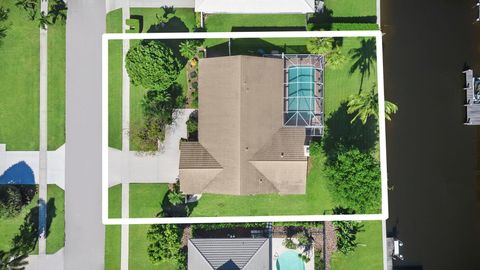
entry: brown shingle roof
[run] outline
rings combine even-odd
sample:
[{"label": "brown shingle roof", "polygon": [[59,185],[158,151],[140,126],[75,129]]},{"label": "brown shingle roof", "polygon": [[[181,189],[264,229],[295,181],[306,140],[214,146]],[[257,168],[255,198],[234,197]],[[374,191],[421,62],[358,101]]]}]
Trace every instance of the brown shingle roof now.
[{"label": "brown shingle roof", "polygon": [[[304,164],[305,172],[300,172],[297,165],[293,170],[298,173],[298,178],[303,178],[303,186],[306,181],[306,159],[303,155],[303,146],[305,138],[305,128],[283,128],[283,86],[284,80],[283,63],[282,59],[246,56],[233,56],[201,59],[199,63],[199,143],[203,149],[196,145],[188,148],[182,146],[181,152],[180,179],[180,185],[190,186],[189,193],[215,193],[240,195],[266,193],[289,193],[288,182],[294,182],[292,193],[298,193],[298,182],[293,181],[276,176],[274,183],[266,173],[270,173],[271,169],[262,172],[249,161],[259,160],[282,161],[297,161]],[[184,169],[195,167],[205,168],[213,164],[213,160],[217,161],[218,166],[213,168],[222,168],[205,187],[203,181],[195,187],[196,177]],[[197,155],[205,157],[206,161],[201,160]],[[284,159],[280,158],[280,153],[284,153]]]},{"label": "brown shingle roof", "polygon": [[192,142],[186,141],[188,142],[181,142],[180,145],[181,154],[180,158],[180,162],[179,169],[221,169],[221,165],[211,155],[199,142]]}]

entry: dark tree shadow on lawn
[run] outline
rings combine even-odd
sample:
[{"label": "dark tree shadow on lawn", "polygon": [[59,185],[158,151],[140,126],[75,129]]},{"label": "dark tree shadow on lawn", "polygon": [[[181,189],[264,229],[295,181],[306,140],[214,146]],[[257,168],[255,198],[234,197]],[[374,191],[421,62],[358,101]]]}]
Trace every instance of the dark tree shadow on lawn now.
[{"label": "dark tree shadow on lawn", "polygon": [[338,154],[343,151],[354,148],[366,153],[374,149],[378,140],[378,128],[376,119],[372,117],[369,118],[366,124],[364,124],[358,119],[352,123],[351,122],[355,114],[348,114],[347,109],[347,103],[343,102],[337,110],[331,114],[329,118],[326,121],[326,131],[322,141],[322,147],[327,156],[327,163],[336,160]]},{"label": "dark tree shadow on lawn", "polygon": [[223,43],[208,47],[207,50],[207,56],[210,57],[218,57],[227,56],[229,55],[228,42],[225,42]]},{"label": "dark tree shadow on lawn", "polygon": [[142,33],[143,32],[144,22],[144,17],[141,15],[131,15],[130,17],[131,19],[138,20],[139,22],[139,26],[138,33]]},{"label": "dark tree shadow on lawn", "polygon": [[332,30],[334,23],[338,23],[361,24],[375,24],[377,20],[376,16],[365,16],[343,17],[334,17],[334,11],[325,6],[322,11],[314,13],[308,20],[308,30]]},{"label": "dark tree shadow on lawn", "polygon": [[287,45],[279,46],[259,38],[252,38],[248,39],[232,39],[232,55],[248,55],[261,56],[265,54],[269,54],[273,51],[286,52],[287,48]]},{"label": "dark tree shadow on lawn", "polygon": [[173,192],[170,189],[165,195],[163,198],[161,205],[161,210],[158,214],[157,212],[157,217],[189,217],[193,210],[198,204],[198,202],[188,203],[187,204],[183,203],[175,205],[171,204],[168,198],[169,193]]},{"label": "dark tree shadow on lawn", "polygon": [[40,208],[37,206],[33,207],[25,217],[22,225],[20,226],[19,231],[13,238],[11,241],[12,249],[20,252],[23,254],[28,254],[34,251],[36,247],[38,240],[39,235],[43,232],[45,233],[45,237],[48,237],[50,233],[50,227],[54,217],[56,217],[56,212],[55,199],[51,198],[46,205],[47,209],[47,217],[45,223],[40,226],[39,220]]}]

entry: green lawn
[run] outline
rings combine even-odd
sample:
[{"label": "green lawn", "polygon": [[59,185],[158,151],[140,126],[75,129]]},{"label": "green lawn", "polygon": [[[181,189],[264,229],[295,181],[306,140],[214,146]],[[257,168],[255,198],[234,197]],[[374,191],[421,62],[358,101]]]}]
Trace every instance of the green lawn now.
[{"label": "green lawn", "polygon": [[[111,40],[109,43],[109,146],[114,148],[121,149],[122,145],[122,60],[122,40]],[[121,8],[107,13],[107,33],[122,33],[122,15]]]},{"label": "green lawn", "polygon": [[46,241],[46,248],[47,254],[52,254],[64,247],[65,239],[65,235],[64,231],[65,227],[65,213],[64,190],[57,186],[58,185],[50,184],[48,186],[47,204],[48,202],[47,208],[48,214],[53,218]]},{"label": "green lawn", "polygon": [[[47,205],[47,224],[50,224],[46,244],[47,242],[47,253],[50,254],[54,253],[64,246],[64,191],[59,187],[53,184],[48,184]],[[7,251],[12,247],[12,241],[15,235],[17,235],[22,224],[26,223],[26,218],[29,213],[33,213],[35,222],[38,222],[38,208],[37,204],[38,198],[38,190],[37,193],[30,203],[23,209],[19,215],[13,218],[0,218],[0,244],[0,250]],[[31,254],[38,254],[38,244],[37,242],[35,249]],[[36,241],[33,238],[32,241]]]},{"label": "green lawn", "polygon": [[[105,269],[112,270],[116,270],[120,269],[121,245],[121,225],[106,225],[105,228]],[[121,218],[121,192],[122,188],[120,184],[109,188],[109,210],[108,208],[110,218]]]},{"label": "green lawn", "polygon": [[129,207],[130,211],[129,215],[133,218],[143,218],[154,217],[160,212],[163,199],[168,190],[168,184],[130,184],[130,198]]},{"label": "green lawn", "polygon": [[[354,62],[349,56],[347,61],[344,65],[337,69],[334,69],[327,67],[325,71],[325,113],[327,117],[338,108],[341,103],[347,100],[350,95],[357,94],[358,92],[361,79],[361,75],[358,71],[352,74],[349,71]],[[342,52],[348,56],[351,49],[360,47],[360,43],[363,38],[343,38]],[[365,76],[363,84],[363,88],[369,91],[375,82],[377,82],[376,67],[373,65],[370,76]]]},{"label": "green lawn", "polygon": [[16,7],[14,1],[0,0],[0,6],[10,9],[9,17],[6,23],[9,27],[5,38],[0,46],[0,65],[3,69],[0,73],[0,122],[2,126],[0,129],[0,143],[6,143],[8,150],[37,150],[39,146],[39,34],[39,28],[37,22],[30,21],[24,11]]},{"label": "green lawn", "polygon": [[[130,218],[139,217],[137,218],[153,217],[160,211],[163,198],[168,188],[167,184],[130,184]],[[149,225],[130,225],[129,230],[129,265],[130,269],[153,269],[172,270],[177,269],[176,265],[165,263],[154,265],[149,260],[147,251],[148,243],[146,237]],[[121,247],[121,226],[117,225],[106,225],[105,250],[105,269],[120,269]],[[109,188],[109,217],[113,218],[121,216],[121,185],[117,185]]]},{"label": "green lawn", "polygon": [[376,16],[376,0],[325,0],[324,2],[327,9],[333,10],[333,17],[353,17],[372,16]]},{"label": "green lawn", "polygon": [[[14,236],[18,234],[20,226],[24,223],[25,218],[29,212],[37,206],[38,196],[38,190],[37,193],[30,203],[30,204],[25,207],[18,216],[11,218],[0,218],[0,239],[2,239],[0,242],[0,250],[7,251],[12,247],[12,240]],[[34,254],[38,252],[35,250]]]},{"label": "green lawn", "polygon": [[271,31],[294,30],[305,30],[305,15],[299,14],[263,14],[259,15],[247,14],[208,14],[205,23],[206,31],[213,32],[220,32],[243,31],[247,30],[254,31]]},{"label": "green lawn", "polygon": [[48,150],[54,150],[65,144],[65,95],[66,91],[65,82],[65,72],[66,68],[65,59],[66,55],[65,24],[58,22],[55,25],[49,26],[48,31],[48,109]]},{"label": "green lawn", "polygon": [[372,270],[379,270],[383,269],[383,258],[382,221],[363,221],[365,231],[358,233],[358,242],[359,244],[355,251],[346,255],[339,252],[337,252],[332,256],[331,265],[332,270],[349,270],[353,269]]},{"label": "green lawn", "polygon": [[151,225],[129,225],[129,268],[132,269],[153,270],[157,269],[164,270],[177,270],[179,267],[175,264],[169,263],[161,263],[154,265],[149,259],[147,250],[148,246],[147,232],[150,226]]}]

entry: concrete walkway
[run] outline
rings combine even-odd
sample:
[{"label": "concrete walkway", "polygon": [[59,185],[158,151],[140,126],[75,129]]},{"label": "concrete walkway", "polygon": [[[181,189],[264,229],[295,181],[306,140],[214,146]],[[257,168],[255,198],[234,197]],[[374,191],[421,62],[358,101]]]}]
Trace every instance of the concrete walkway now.
[{"label": "concrete walkway", "polygon": [[[122,152],[128,152],[130,148],[129,130],[130,126],[130,79],[124,64],[123,66],[122,73]],[[121,181],[122,185],[122,218],[129,218],[129,165],[128,167],[129,159],[128,155],[122,155]],[[121,228],[121,270],[128,270],[129,258],[129,224],[124,224]],[[124,0],[122,10],[122,32],[126,33],[129,27],[126,24],[126,20],[130,18],[129,0]],[[129,40],[125,39],[123,41],[123,64],[126,60],[126,55],[130,47]]]},{"label": "concrete walkway", "polygon": [[[48,96],[47,92],[48,80],[48,66],[47,62],[48,58],[48,42],[47,29],[40,28],[40,107],[40,123],[39,127],[40,131],[39,152],[39,234],[40,232],[38,245],[39,249],[39,255],[43,255],[46,254],[46,217],[47,211],[46,207],[47,195],[47,152],[48,142],[47,119],[47,100]],[[48,0],[41,0],[41,13],[48,14]]]},{"label": "concrete walkway", "polygon": [[54,254],[48,255],[31,255],[27,258],[28,264],[25,269],[28,270],[63,270],[64,268],[64,250],[63,248]]}]

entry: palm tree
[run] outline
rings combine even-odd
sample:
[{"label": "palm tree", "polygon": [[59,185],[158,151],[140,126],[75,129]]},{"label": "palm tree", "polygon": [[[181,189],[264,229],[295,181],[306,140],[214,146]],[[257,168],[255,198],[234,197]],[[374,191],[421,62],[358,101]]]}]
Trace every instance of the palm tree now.
[{"label": "palm tree", "polygon": [[29,256],[24,254],[20,254],[17,252],[13,251],[7,252],[0,250],[0,270],[23,270],[28,263],[25,259]]},{"label": "palm tree", "polygon": [[42,11],[40,14],[40,17],[38,18],[39,26],[40,27],[44,30],[46,30],[48,25],[52,25],[52,23],[50,19],[50,15]]},{"label": "palm tree", "polygon": [[359,93],[361,92],[365,76],[370,76],[371,70],[376,61],[376,48],[375,39],[372,38],[368,39],[363,39],[361,42],[361,47],[352,49],[349,51],[351,58],[355,61],[350,70],[350,74],[352,74],[359,70],[361,77],[360,85],[359,89]]},{"label": "palm tree", "polygon": [[[378,109],[379,105],[378,100],[378,96],[375,84],[372,88],[372,90],[366,93],[360,93],[356,95],[351,96],[347,104],[348,107],[347,112],[350,114],[357,113],[351,121],[352,124],[358,117],[364,125],[371,115],[378,119]],[[398,106],[391,102],[385,100],[385,117],[387,120],[391,120],[391,114],[398,112]]]},{"label": "palm tree", "polygon": [[308,41],[307,45],[307,49],[310,53],[324,55],[331,53],[333,49],[334,45],[334,39],[332,38],[323,38],[319,37],[321,38],[313,38]]},{"label": "palm tree", "polygon": [[197,53],[198,42],[193,40],[186,40],[180,44],[179,47],[180,54],[191,62],[192,65],[196,64],[194,60]]},{"label": "palm tree", "polygon": [[336,69],[343,65],[346,61],[346,56],[340,52],[342,51],[338,48],[329,53],[326,58],[326,65],[331,67],[332,69]]}]

